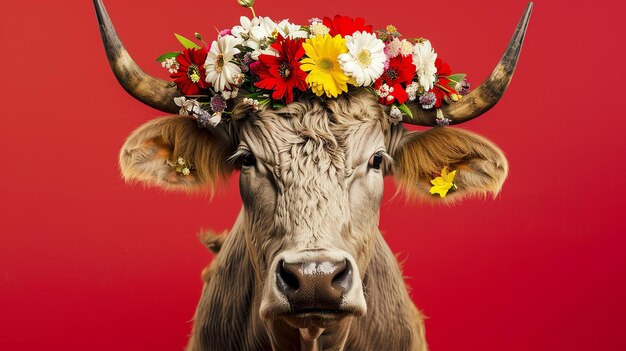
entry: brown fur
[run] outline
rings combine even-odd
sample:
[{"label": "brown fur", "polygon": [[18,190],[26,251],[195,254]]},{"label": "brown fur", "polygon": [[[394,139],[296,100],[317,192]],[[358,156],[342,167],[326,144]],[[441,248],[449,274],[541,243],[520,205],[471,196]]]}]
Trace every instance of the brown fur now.
[{"label": "brown fur", "polygon": [[[185,350],[190,351],[210,350],[257,351],[270,350],[268,330],[253,310],[258,309],[258,301],[254,297],[260,282],[256,281],[254,270],[248,256],[242,226],[241,214],[231,233],[227,235],[221,250],[210,266],[210,274],[205,281],[203,292],[196,314],[193,333]],[[365,317],[353,320],[344,350],[373,351],[384,350],[397,351],[427,351],[427,347],[422,315],[412,302],[405,286],[397,260],[379,232],[376,237],[371,260],[364,281],[369,310]],[[290,327],[286,326],[283,330],[285,337],[298,341],[298,334],[288,335]],[[300,350],[298,345],[284,350]]]},{"label": "brown fur", "polygon": [[[393,170],[394,176],[400,188],[410,198],[417,198],[422,200],[450,202],[455,201],[467,196],[485,196],[489,192],[495,197],[499,192],[508,173],[508,163],[502,151],[496,146],[485,138],[463,130],[447,127],[441,127],[422,132],[405,132],[394,156],[395,166]],[[450,193],[443,198],[429,194],[430,180],[439,174],[445,165],[451,170],[458,170],[454,181],[459,189]]]}]

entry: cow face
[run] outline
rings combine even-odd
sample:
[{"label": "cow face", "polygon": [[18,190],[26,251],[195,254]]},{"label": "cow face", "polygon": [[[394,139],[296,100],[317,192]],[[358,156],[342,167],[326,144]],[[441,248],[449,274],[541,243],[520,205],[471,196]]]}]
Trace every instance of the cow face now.
[{"label": "cow face", "polygon": [[[383,175],[393,173],[399,185],[409,196],[438,201],[447,201],[473,194],[498,193],[507,173],[507,162],[501,151],[489,141],[468,132],[446,127],[436,128],[423,132],[409,132],[400,125],[391,125],[384,110],[369,93],[356,91],[351,95],[332,100],[314,98],[296,102],[278,111],[267,109],[253,110],[243,104],[236,108],[231,123],[210,130],[200,129],[192,117],[178,116],[161,118],[147,123],[131,134],[121,151],[120,162],[123,175],[128,180],[138,180],[168,189],[192,191],[213,185],[233,170],[240,169],[240,188],[244,209],[244,234],[261,295],[259,316],[266,321],[283,320],[295,328],[327,328],[353,316],[363,316],[367,311],[363,282],[372,250],[373,239],[378,232],[379,208],[383,192]],[[459,171],[455,180],[458,190],[442,199],[429,193],[430,180],[445,165]],[[183,173],[174,166],[179,158],[192,167],[189,175]]]},{"label": "cow face", "polygon": [[353,97],[325,102],[318,99],[297,102],[279,111],[266,110],[248,114],[237,127],[239,139],[235,156],[241,166],[240,187],[243,203],[246,210],[245,232],[258,276],[265,282],[260,310],[261,317],[287,316],[293,326],[300,327],[310,322],[312,317],[319,317],[321,325],[331,321],[327,312],[332,310],[337,316],[365,314],[366,307],[361,280],[366,270],[371,251],[372,239],[377,232],[379,205],[382,197],[384,165],[392,159],[387,152],[385,137],[389,132],[387,120],[382,109],[371,95],[357,93]]}]

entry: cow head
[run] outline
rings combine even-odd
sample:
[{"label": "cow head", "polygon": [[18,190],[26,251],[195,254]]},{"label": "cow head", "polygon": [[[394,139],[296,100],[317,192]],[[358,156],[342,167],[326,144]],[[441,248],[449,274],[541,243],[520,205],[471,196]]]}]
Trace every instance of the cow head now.
[{"label": "cow head", "polygon": [[[264,321],[281,320],[312,338],[324,329],[368,313],[363,283],[371,255],[374,238],[378,234],[379,208],[383,192],[383,176],[392,175],[408,196],[434,201],[453,201],[469,195],[498,194],[507,174],[507,162],[501,150],[489,141],[472,133],[448,127],[410,132],[401,124],[395,125],[389,122],[387,111],[372,94],[356,89],[335,99],[305,97],[278,110],[267,108],[254,109],[242,102],[236,106],[231,120],[212,129],[199,129],[193,117],[183,116],[164,117],[144,124],[129,136],[120,153],[120,166],[125,180],[138,181],[167,189],[187,191],[212,188],[233,171],[240,170],[240,190],[243,203],[243,231],[261,297],[258,313]],[[95,0],[107,53],[113,70],[126,90],[139,100],[164,112],[177,112],[173,99],[179,93],[166,82],[147,75],[136,65],[122,46],[100,1]],[[442,107],[443,112],[452,125],[480,116],[497,102],[510,82],[519,54],[531,11],[529,5],[501,61],[488,79],[459,102]],[[455,182],[458,190],[443,198],[429,194],[430,180],[445,166],[458,170]],[[436,126],[437,114],[413,106],[413,119],[405,119],[403,123]],[[184,174],[176,166],[179,160],[192,169]]]}]

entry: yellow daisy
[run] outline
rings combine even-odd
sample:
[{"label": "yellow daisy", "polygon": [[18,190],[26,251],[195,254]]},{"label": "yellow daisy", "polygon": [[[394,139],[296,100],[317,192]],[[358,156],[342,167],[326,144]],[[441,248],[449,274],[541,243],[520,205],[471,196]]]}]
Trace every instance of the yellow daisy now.
[{"label": "yellow daisy", "polygon": [[343,92],[347,92],[348,88],[347,84],[349,80],[341,68],[338,60],[338,56],[348,52],[345,39],[338,35],[334,37],[327,34],[323,36],[316,36],[306,40],[303,46],[307,57],[301,60],[301,69],[306,72],[309,72],[306,81],[317,96],[326,95],[326,96],[335,98]]}]

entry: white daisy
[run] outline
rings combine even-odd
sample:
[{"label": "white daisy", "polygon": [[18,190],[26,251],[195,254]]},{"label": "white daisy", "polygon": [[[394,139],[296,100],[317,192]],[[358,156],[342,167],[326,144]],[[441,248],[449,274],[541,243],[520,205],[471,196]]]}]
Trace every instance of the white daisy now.
[{"label": "white daisy", "polygon": [[364,32],[356,32],[351,36],[346,36],[346,44],[349,52],[338,56],[339,63],[342,69],[347,76],[354,78],[358,86],[368,86],[381,76],[384,70],[384,65],[387,58],[384,51],[385,45],[381,40],[377,39],[375,34]]},{"label": "white daisy", "polygon": [[211,47],[204,65],[206,72],[206,81],[212,84],[213,88],[218,92],[226,89],[231,90],[231,84],[235,85],[235,79],[241,72],[241,68],[236,64],[231,62],[235,54],[241,51],[234,47],[242,43],[242,39],[227,35],[212,42]]},{"label": "white daisy", "polygon": [[413,51],[413,62],[416,67],[420,85],[428,92],[433,86],[436,79],[436,69],[435,62],[437,55],[434,51],[429,41],[425,39],[425,41],[415,44]]}]

